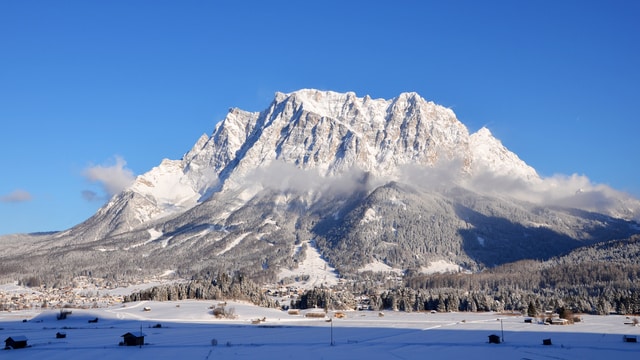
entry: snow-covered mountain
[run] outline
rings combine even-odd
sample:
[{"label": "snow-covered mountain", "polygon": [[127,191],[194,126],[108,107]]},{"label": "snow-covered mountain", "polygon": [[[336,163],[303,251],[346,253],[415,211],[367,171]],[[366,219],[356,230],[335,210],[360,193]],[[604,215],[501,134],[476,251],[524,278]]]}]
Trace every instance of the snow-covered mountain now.
[{"label": "snow-covered mountain", "polygon": [[535,171],[507,149],[485,128],[470,136],[466,127],[457,119],[451,110],[424,100],[417,93],[404,93],[392,100],[359,98],[353,93],[342,93],[314,90],[301,90],[289,94],[277,93],[271,106],[261,113],[252,113],[232,108],[210,137],[203,135],[181,161],[164,159],[159,166],[140,176],[128,190],[113,199],[101,212],[120,207],[124,201],[132,210],[130,219],[120,227],[109,230],[113,232],[128,231],[146,222],[187,210],[201,202],[213,193],[225,190],[233,191],[244,187],[255,170],[288,165],[307,171],[320,178],[330,178],[359,170],[383,180],[399,179],[404,166],[422,167],[427,169],[454,164],[461,178],[484,172],[530,181],[540,179]]},{"label": "snow-covered mountain", "polygon": [[[34,257],[74,251],[105,261],[99,265],[82,257],[74,258],[74,266],[87,266],[107,273],[110,260],[148,271],[172,269],[185,274],[215,269],[240,270],[268,280],[278,276],[283,268],[296,269],[310,245],[344,276],[370,268],[425,269],[440,264],[473,269],[530,257],[545,258],[582,245],[637,233],[638,201],[612,190],[587,185],[578,189],[569,181],[544,179],[484,128],[471,135],[451,110],[425,100],[415,93],[404,93],[391,100],[358,97],[354,94],[306,89],[287,94],[279,93],[263,112],[248,112],[233,108],[209,136],[203,134],[181,160],[163,160],[158,166],[139,176],[129,188],[114,197],[91,218],[69,230],[46,238]],[[597,215],[587,199],[599,198]]]}]

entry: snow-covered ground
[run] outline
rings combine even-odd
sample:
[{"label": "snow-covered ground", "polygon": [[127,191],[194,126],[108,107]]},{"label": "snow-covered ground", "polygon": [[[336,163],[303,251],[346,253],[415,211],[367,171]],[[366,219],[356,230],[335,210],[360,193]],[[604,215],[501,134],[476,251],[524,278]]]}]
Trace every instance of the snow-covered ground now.
[{"label": "snow-covered ground", "polygon": [[[345,318],[311,318],[282,311],[229,301],[225,308],[238,316],[234,319],[215,319],[210,306],[218,306],[219,301],[184,301],[180,302],[141,302],[90,310],[69,309],[73,312],[66,320],[56,320],[57,311],[38,311],[0,312],[0,336],[3,341],[9,337],[27,336],[29,348],[0,351],[0,358],[7,359],[263,359],[441,359],[463,358],[484,359],[639,359],[640,343],[623,342],[623,335],[640,336],[640,328],[624,324],[631,321],[623,316],[583,316],[582,322],[567,326],[526,323],[523,316],[511,316],[494,313],[416,313],[356,311],[344,312]],[[145,334],[145,345],[132,347],[118,345],[125,333],[141,331]],[[492,334],[503,337],[504,343],[490,344],[487,337]],[[66,332],[66,338],[56,339],[56,332]],[[552,345],[542,345],[543,339],[551,339]],[[87,321],[98,317],[97,324]],[[215,338],[217,346],[211,345]]]}]

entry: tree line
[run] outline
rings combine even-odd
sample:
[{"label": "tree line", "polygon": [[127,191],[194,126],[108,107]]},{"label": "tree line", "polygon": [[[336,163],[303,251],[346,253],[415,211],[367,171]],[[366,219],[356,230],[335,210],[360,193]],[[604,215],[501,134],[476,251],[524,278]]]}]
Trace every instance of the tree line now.
[{"label": "tree line", "polygon": [[185,282],[169,284],[157,286],[124,296],[124,302],[129,302],[150,300],[157,301],[173,301],[190,299],[207,300],[224,300],[228,299],[249,301],[254,304],[265,307],[274,307],[278,305],[272,298],[268,297],[256,283],[241,274],[232,275],[222,272],[208,278],[200,278]]}]

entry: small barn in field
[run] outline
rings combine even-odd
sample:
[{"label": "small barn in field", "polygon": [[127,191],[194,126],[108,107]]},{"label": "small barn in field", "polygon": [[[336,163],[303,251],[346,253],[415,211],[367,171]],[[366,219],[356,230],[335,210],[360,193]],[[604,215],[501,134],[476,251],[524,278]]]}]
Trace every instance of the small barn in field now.
[{"label": "small barn in field", "polygon": [[489,338],[489,343],[498,344],[502,343],[501,342],[500,336],[493,334],[488,336]]},{"label": "small barn in field", "polygon": [[636,343],[637,341],[637,337],[633,335],[624,335],[623,337],[623,341],[626,342],[631,342]]},{"label": "small barn in field", "polygon": [[129,332],[125,334],[120,337],[123,337],[123,342],[121,342],[121,345],[130,346],[139,346],[144,345],[144,339],[146,335],[144,333],[140,332]]},{"label": "small barn in field", "polygon": [[27,347],[27,340],[26,336],[14,336],[12,337],[8,337],[5,341],[5,345],[6,343],[5,349],[16,349],[23,348]]},{"label": "small barn in field", "polygon": [[72,314],[72,311],[64,309],[61,309],[59,314],[57,316],[57,320],[65,320],[68,316]]},{"label": "small barn in field", "polygon": [[566,325],[570,324],[569,320],[562,318],[555,318],[551,320],[551,324],[554,325]]}]

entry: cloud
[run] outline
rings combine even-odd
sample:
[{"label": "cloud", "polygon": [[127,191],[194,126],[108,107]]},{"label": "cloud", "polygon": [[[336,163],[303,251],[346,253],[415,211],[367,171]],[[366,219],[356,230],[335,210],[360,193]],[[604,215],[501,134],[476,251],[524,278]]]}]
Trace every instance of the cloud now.
[{"label": "cloud", "polygon": [[629,194],[614,189],[606,185],[593,183],[589,178],[583,175],[572,174],[571,176],[561,175],[545,178],[533,187],[533,191],[538,193],[538,201],[543,204],[570,207],[613,215],[637,218],[640,213],[640,202]]},{"label": "cloud", "polygon": [[550,177],[536,177],[524,178],[509,174],[501,175],[489,170],[470,173],[463,160],[456,159],[440,161],[429,167],[417,165],[405,165],[398,168],[396,173],[384,178],[376,178],[356,168],[336,176],[322,176],[318,169],[301,169],[292,164],[281,161],[273,161],[267,166],[259,167],[251,171],[242,180],[246,187],[256,186],[285,193],[313,194],[314,196],[329,195],[337,196],[363,190],[370,190],[390,181],[397,181],[417,187],[425,191],[443,191],[457,187],[465,188],[476,193],[501,198],[510,198],[544,207],[556,207],[572,208],[640,221],[640,201],[629,194],[614,189],[606,185],[593,183],[589,178],[583,175],[557,175]]},{"label": "cloud", "polygon": [[95,192],[90,190],[83,190],[81,194],[84,199],[91,202],[94,201],[102,200],[100,196]]},{"label": "cloud", "polygon": [[26,202],[32,200],[32,195],[28,192],[24,190],[18,189],[17,189],[6,195],[1,196],[0,198],[0,202],[5,203],[13,203]]},{"label": "cloud", "polygon": [[[106,195],[109,197],[119,193],[132,184],[135,179],[133,171],[125,167],[126,161],[117,155],[114,159],[116,163],[108,165],[93,165],[86,168],[82,174],[88,180],[94,183],[98,183],[102,188]],[[83,192],[83,196],[85,199],[92,200],[96,199],[96,194],[91,191],[87,190]]]},{"label": "cloud", "polygon": [[431,167],[414,164],[406,164],[399,167],[398,176],[398,181],[409,184],[421,187],[426,190],[432,190],[445,188],[449,187],[461,178],[464,174],[462,170],[463,162],[457,158],[450,160],[441,160],[437,162]]},{"label": "cloud", "polygon": [[272,162],[267,166],[258,168],[250,172],[244,180],[249,183],[258,184],[262,187],[284,192],[305,193],[314,192],[327,192],[333,194],[347,194],[369,186],[369,179],[364,172],[358,169],[354,169],[341,174],[337,176],[325,177],[321,175],[318,169],[301,169],[291,164],[277,160]]},{"label": "cloud", "polygon": [[631,219],[640,220],[640,201],[628,194],[614,189],[606,185],[593,183],[587,176],[575,174],[571,175],[564,175],[558,174],[550,177],[527,180],[513,177],[493,175],[487,172],[478,174],[469,178],[465,185],[469,189],[481,193],[506,196],[543,206],[555,206],[578,209]]},{"label": "cloud", "polygon": [[434,191],[459,186],[480,194],[502,197],[508,197],[542,206],[554,206],[579,209],[592,212],[596,212],[622,218],[640,220],[640,201],[629,194],[616,190],[607,185],[594,183],[586,176],[577,174],[525,179],[515,176],[497,174],[489,170],[477,172],[473,174],[465,173],[463,163],[457,160],[437,162],[433,167],[425,167],[408,165],[400,168],[399,180],[406,183],[416,185],[425,190]]},{"label": "cloud", "polygon": [[291,164],[276,160],[266,166],[258,168],[250,172],[246,178],[246,181],[258,184],[265,188],[283,191],[305,192],[315,190],[320,186],[320,174],[315,170],[306,170],[300,169]]}]

